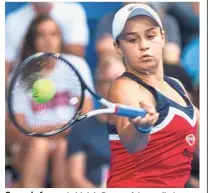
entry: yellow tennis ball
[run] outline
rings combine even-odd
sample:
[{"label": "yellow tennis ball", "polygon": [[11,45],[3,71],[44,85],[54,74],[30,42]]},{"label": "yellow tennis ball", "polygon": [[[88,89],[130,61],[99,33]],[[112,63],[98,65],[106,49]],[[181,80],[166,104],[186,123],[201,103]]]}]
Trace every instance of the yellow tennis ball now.
[{"label": "yellow tennis ball", "polygon": [[40,79],[36,81],[35,81],[32,88],[32,97],[35,101],[35,102],[40,104],[45,103],[49,101],[54,97],[56,92],[56,88],[55,84],[52,80],[48,79]]}]

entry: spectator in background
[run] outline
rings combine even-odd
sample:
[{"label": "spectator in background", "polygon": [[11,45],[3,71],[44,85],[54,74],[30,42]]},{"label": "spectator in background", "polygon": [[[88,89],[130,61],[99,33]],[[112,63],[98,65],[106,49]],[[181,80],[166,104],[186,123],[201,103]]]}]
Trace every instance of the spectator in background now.
[{"label": "spectator in background", "polygon": [[[51,160],[51,181],[47,180],[51,187],[67,187],[66,162],[65,163],[67,145],[65,137],[67,131],[57,136],[48,138],[32,138],[24,135],[14,128],[14,126],[7,118],[6,140],[9,147],[14,165],[19,175],[20,184],[19,187],[40,188],[44,187],[45,185],[48,166],[48,161]],[[22,61],[33,53],[40,52],[63,53],[63,41],[60,29],[56,22],[51,17],[44,15],[40,15],[33,20],[29,27],[24,40],[20,58]],[[91,73],[88,65],[83,58],[77,56],[66,54],[62,54],[62,56],[71,62],[80,73],[89,86],[93,88]],[[21,112],[25,112],[25,103],[21,104],[21,100],[28,100],[28,98],[19,100],[18,95],[16,103],[20,103],[16,113],[18,118],[22,120],[31,113],[25,113],[23,117]],[[59,80],[64,79],[64,85],[68,84],[65,78],[65,70],[58,68],[63,66],[58,66],[56,69],[49,73],[49,76],[57,77],[62,76]],[[92,97],[87,91],[85,94],[86,97],[83,112],[90,111],[93,107]],[[52,113],[57,110],[61,110],[63,114],[68,115],[63,106],[56,106],[51,109]],[[33,116],[36,113],[31,109]],[[36,114],[38,121],[41,115],[39,113],[39,118]],[[63,86],[61,90],[65,90]],[[64,72],[61,74],[58,72]],[[21,91],[19,91],[20,95]]]},{"label": "spectator in background", "polygon": [[84,57],[85,52],[85,48],[88,43],[89,33],[86,16],[85,12],[82,6],[78,3],[62,3],[40,2],[35,2],[31,3],[28,3],[9,15],[6,19],[6,23],[5,27],[6,33],[6,85],[9,74],[13,71],[15,66],[20,62],[20,57],[19,59],[21,49],[22,49],[24,37],[32,20],[37,16],[45,14],[53,18],[58,24],[61,30],[63,36],[64,42],[64,52],[78,56]]},{"label": "spectator in background", "polygon": [[184,47],[193,39],[198,37],[199,35],[199,2],[170,2],[172,3],[167,3],[167,12],[171,15],[175,17],[178,22],[180,26],[182,37],[182,47]]},{"label": "spectator in background", "polygon": [[183,50],[182,57],[182,66],[183,68],[191,79],[192,79],[193,86],[197,86],[195,85],[199,84],[200,70],[199,71],[200,65],[200,45],[199,38],[195,38],[197,39],[194,39],[190,42],[185,47]]},{"label": "spectator in background", "polygon": [[[84,122],[78,123],[72,130],[70,134],[68,139],[69,143],[68,148],[68,168],[70,187],[75,188],[83,188],[104,187],[106,183],[109,162],[110,152],[109,145],[107,128],[106,127],[107,115],[98,115]],[[99,94],[105,98],[107,98],[108,90],[113,81],[124,73],[125,68],[121,61],[115,61],[110,62],[105,65],[98,66],[96,73],[96,89]]]}]

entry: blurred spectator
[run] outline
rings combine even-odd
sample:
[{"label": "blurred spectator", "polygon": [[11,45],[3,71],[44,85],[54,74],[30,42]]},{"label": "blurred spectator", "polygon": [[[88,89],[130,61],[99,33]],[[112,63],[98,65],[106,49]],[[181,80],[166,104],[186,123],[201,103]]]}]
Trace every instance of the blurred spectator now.
[{"label": "blurred spectator", "polygon": [[61,30],[63,36],[64,42],[64,52],[78,56],[84,57],[85,52],[85,48],[88,43],[89,33],[85,11],[84,11],[82,6],[78,3],[62,3],[40,2],[32,2],[34,3],[29,3],[23,6],[14,12],[8,15],[6,19],[6,23],[5,27],[6,33],[6,82],[7,84],[7,79],[10,73],[14,68],[20,61],[19,54],[20,56],[20,51],[23,45],[23,40],[26,33],[31,22],[36,16],[45,14],[53,18],[58,24]]},{"label": "blurred spectator", "polygon": [[121,59],[118,54],[117,54],[113,44],[112,31],[112,21],[114,17],[115,13],[111,13],[107,15],[106,15],[100,20],[97,28],[96,37],[96,50],[98,58],[98,66],[105,65],[110,62],[108,61],[110,60],[121,60]]},{"label": "blurred spectator", "polygon": [[194,154],[194,157],[192,161],[192,165],[191,176],[188,182],[188,186],[192,187],[193,188],[199,188],[199,172],[200,174],[199,169],[199,155],[196,151]]},{"label": "blurred spectator", "polygon": [[104,178],[108,175],[109,155],[110,154],[109,149],[108,133],[106,129],[106,123],[98,117],[92,117],[85,121],[79,123],[73,127],[68,139],[69,140],[68,151],[68,169],[69,183],[68,187],[75,188],[91,188],[98,187],[102,186]]},{"label": "blurred spectator", "polygon": [[[68,167],[70,187],[75,188],[86,188],[101,187],[105,187],[107,176],[108,178],[108,169],[110,153],[108,137],[108,132],[106,128],[107,115],[98,115],[98,116],[91,118],[88,120],[77,124],[72,130],[68,138],[69,142],[68,149]],[[115,79],[122,75],[125,70],[124,65],[119,61],[113,61],[106,65],[98,66],[96,73],[96,89],[99,94],[105,98],[107,97],[109,87]]]},{"label": "blurred spectator", "polygon": [[185,187],[188,188],[199,188],[199,178],[196,177],[192,175],[191,176],[187,183]]},{"label": "blurred spectator", "polygon": [[180,26],[182,37],[182,47],[184,47],[194,38],[199,36],[199,2],[169,2],[171,3],[166,3],[168,4],[167,11],[170,15],[174,16],[178,22]]},{"label": "blurred spectator", "polygon": [[185,70],[192,80],[192,82],[194,86],[198,84],[199,84],[200,70],[199,71],[200,65],[200,47],[199,38],[196,38],[187,44],[183,50],[182,57],[182,66]]},{"label": "blurred spectator", "polygon": [[[6,117],[6,142],[9,147],[8,148],[12,157],[13,165],[18,173],[19,187],[28,187],[32,188],[45,186],[47,173],[49,160],[51,160],[50,174],[51,179],[47,179],[48,185],[55,187],[67,187],[68,182],[67,181],[66,161],[65,163],[67,143],[64,136],[69,132],[64,132],[54,137],[46,138],[32,138],[24,135],[14,128],[14,126],[10,121],[8,117]],[[20,57],[21,61],[32,54],[39,52],[63,53],[63,41],[61,32],[59,27],[51,17],[44,15],[40,15],[33,20],[29,27],[25,37]],[[88,65],[83,58],[74,55],[62,54],[64,58],[70,61],[80,73],[88,85],[93,88],[91,73]],[[27,101],[31,102],[29,98],[22,98],[27,96],[21,94],[21,90],[18,90],[15,98],[15,102],[18,108],[16,110],[16,115],[17,119],[27,124],[26,120],[27,116],[31,114],[35,116],[35,112],[27,106]],[[64,85],[67,85],[66,78],[65,69],[62,69],[62,65],[55,68],[55,64],[48,66],[45,70],[46,74],[43,76],[53,76],[55,79],[55,83],[58,78],[64,81]],[[90,111],[93,107],[92,96],[87,92],[84,94],[86,95],[83,112]],[[61,106],[56,106],[51,109],[51,113],[61,110],[63,114],[69,115],[69,111]],[[37,121],[41,120],[41,114],[37,115]],[[18,92],[21,96],[21,99],[19,97]],[[70,120],[68,116],[67,121]],[[27,70],[33,70],[32,68]],[[64,90],[63,86],[61,90]],[[30,113],[26,110],[30,110]],[[62,72],[62,74],[58,73]]]}]

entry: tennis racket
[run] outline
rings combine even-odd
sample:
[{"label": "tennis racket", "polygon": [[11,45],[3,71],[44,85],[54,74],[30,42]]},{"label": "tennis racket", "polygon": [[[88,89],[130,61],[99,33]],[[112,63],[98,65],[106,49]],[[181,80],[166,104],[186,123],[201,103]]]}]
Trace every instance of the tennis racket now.
[{"label": "tennis racket", "polygon": [[[45,53],[38,53],[29,57],[18,66],[13,75],[8,90],[8,110],[10,117],[16,128],[25,134],[31,136],[51,136],[59,133],[71,127],[76,123],[80,121],[85,120],[90,117],[101,114],[114,114],[131,118],[134,118],[140,116],[144,117],[147,113],[144,109],[118,104],[112,103],[98,95],[93,90],[88,87],[78,71],[75,64],[72,63],[64,57],[59,54]],[[52,80],[56,86],[56,92],[54,96],[50,101],[41,104],[36,102],[33,98],[33,85],[35,81],[42,79],[45,78]],[[86,92],[89,92],[93,98],[106,108],[93,110],[85,114],[82,114],[82,109],[84,102]]]}]

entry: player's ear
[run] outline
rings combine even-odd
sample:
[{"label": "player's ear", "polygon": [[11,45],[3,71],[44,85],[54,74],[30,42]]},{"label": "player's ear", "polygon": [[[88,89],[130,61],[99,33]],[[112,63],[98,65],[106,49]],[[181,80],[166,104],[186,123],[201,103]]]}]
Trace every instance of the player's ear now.
[{"label": "player's ear", "polygon": [[165,46],[165,31],[163,30],[161,30],[161,36],[163,41],[162,42],[162,48],[166,47]]},{"label": "player's ear", "polygon": [[123,58],[124,57],[121,47],[120,49],[120,44],[118,40],[113,43],[117,53],[118,53],[119,56]]}]

